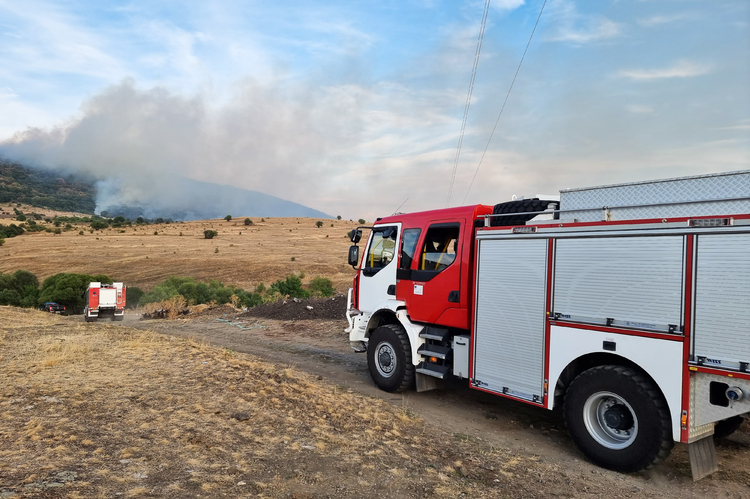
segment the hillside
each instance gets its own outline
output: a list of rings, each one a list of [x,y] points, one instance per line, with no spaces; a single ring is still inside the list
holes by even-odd
[[[300,217],[333,218],[328,214],[300,204],[256,191],[194,180],[183,177],[172,178],[167,182],[160,182],[157,195],[153,196],[133,191],[116,179],[101,180],[79,175],[62,175],[57,172],[27,167],[20,164],[0,159],[0,203],[21,203],[36,207],[60,211],[87,214],[106,212],[110,217],[123,216],[133,220],[139,217],[150,219],[195,220],[221,218],[228,214],[240,213],[245,216],[260,217]]]
[[[0,159],[0,203],[23,203],[36,207],[47,208],[60,211],[93,214],[96,206],[96,190],[93,180],[71,175],[64,176],[57,173],[28,168],[21,165]]]

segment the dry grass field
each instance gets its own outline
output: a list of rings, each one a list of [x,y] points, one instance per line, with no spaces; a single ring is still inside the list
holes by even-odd
[[[330,278],[338,290],[343,291],[350,286],[354,273],[346,261],[350,241],[344,236],[358,223],[342,220],[321,219],[323,227],[316,227],[317,218],[251,218],[253,225],[244,226],[244,217],[237,216],[228,222],[223,219],[180,223],[150,225],[90,232],[89,224],[82,224],[58,235],[44,232],[24,234],[18,237],[6,239],[0,250],[0,273],[23,269],[35,273],[41,280],[58,272],[70,272],[107,275],[115,280],[147,290],[171,275],[194,277],[199,280],[217,279],[225,284],[251,290],[259,283],[269,284],[292,273],[305,272],[304,283],[318,276]],[[11,215],[0,215],[0,224],[15,223],[12,206],[0,205],[0,211]],[[22,206],[24,213],[36,212],[52,215],[52,211]],[[205,229],[217,230],[219,235],[209,240],[202,235]]]
[[[189,339],[103,323],[85,324],[72,317],[62,317],[31,310],[0,306],[0,497],[277,497],[296,498],[329,497],[540,497],[551,491],[566,494],[570,487],[559,467],[492,448],[427,426],[407,411],[326,382],[313,375]],[[545,494],[537,485],[544,482]]]

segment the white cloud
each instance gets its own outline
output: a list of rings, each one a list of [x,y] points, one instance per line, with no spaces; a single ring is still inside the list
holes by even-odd
[[[660,15],[637,19],[637,23],[643,27],[650,27],[659,26],[670,23],[691,18],[694,16],[689,13],[679,13],[681,14],[665,15]]]
[[[631,79],[639,81],[647,81],[674,78],[684,78],[698,76],[707,74],[712,70],[711,66],[686,60],[682,60],[676,62],[670,66],[658,69],[640,69],[620,70],[617,74],[617,76]]]
[[[654,113],[654,109],[652,107],[643,105],[634,105],[636,104],[627,106],[627,110],[632,113],[635,114],[650,114]]]
[[[548,10],[547,21],[551,26],[551,32],[547,37],[548,41],[568,42],[581,44],[614,38],[620,35],[622,30],[620,24],[602,16],[580,14],[573,3],[567,0],[553,0],[550,4]]]
[[[526,0],[496,0],[490,4],[491,6],[498,10],[507,10],[507,11],[515,9],[524,5]]]

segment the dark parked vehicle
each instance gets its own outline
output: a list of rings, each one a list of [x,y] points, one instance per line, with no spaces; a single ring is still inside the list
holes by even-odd
[[[47,302],[41,306],[40,305],[40,310],[45,311],[52,313],[62,314],[66,312],[66,307],[58,304],[54,302]]]

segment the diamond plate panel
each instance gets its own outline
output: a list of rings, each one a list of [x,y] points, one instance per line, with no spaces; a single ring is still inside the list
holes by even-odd
[[[750,393],[750,381],[705,373],[694,373],[690,387],[691,397],[690,404],[691,414],[689,427],[690,441],[698,439],[700,435],[713,434],[713,423],[738,415],[750,413],[750,401],[748,397]],[[727,407],[717,406],[710,403],[710,382],[718,382],[740,387],[747,394],[742,401],[732,403]]]
[[[609,210],[609,219],[613,221],[619,220],[673,217],[685,217],[724,214],[750,213],[750,200],[709,202],[715,200],[750,197],[750,170],[735,172],[603,186],[575,189],[560,190],[560,209],[574,211],[563,213],[561,218],[574,218],[580,221],[599,221],[604,219],[603,206],[626,206],[664,203],[679,203],[677,204],[636,208],[618,208]],[[599,208],[593,211],[575,211],[575,210]],[[707,201],[702,203],[694,203],[697,201]]]

